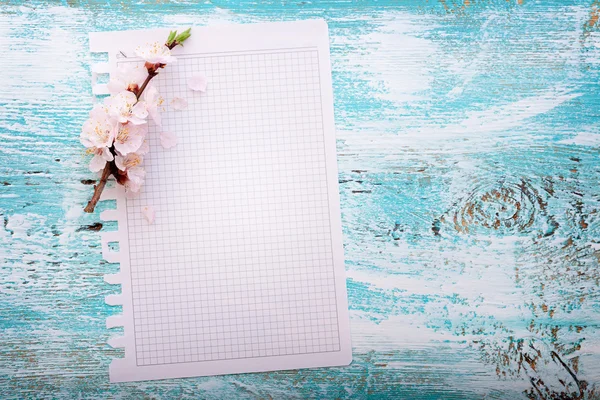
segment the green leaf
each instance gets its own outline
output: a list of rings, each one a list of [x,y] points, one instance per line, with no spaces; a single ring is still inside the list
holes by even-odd
[[[178,35],[175,37],[175,41],[177,44],[181,44],[187,39],[191,36],[191,28],[188,28],[188,29],[182,32]]]
[[[168,46],[172,44],[176,37],[177,33],[176,29],[175,31],[170,31],[170,33],[166,42],[167,47]]]

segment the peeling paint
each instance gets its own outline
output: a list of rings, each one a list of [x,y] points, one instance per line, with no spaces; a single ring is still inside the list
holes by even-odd
[[[563,392],[574,398],[600,397],[600,256],[599,129],[600,33],[598,1],[547,1],[463,0],[347,3],[343,2],[227,2],[218,5],[180,1],[130,3],[92,0],[61,2],[11,2],[0,5],[0,51],[6,55],[0,87],[0,307],[1,311],[0,391],[2,397],[245,398],[549,398]],[[325,17],[330,27],[342,208],[354,359],[350,367],[109,385],[107,364],[121,352],[105,344],[114,333],[104,327],[105,318],[119,312],[102,300],[115,290],[101,279],[104,274],[117,272],[119,266],[102,261],[98,232],[118,228],[81,212],[94,181],[78,141],[78,131],[92,103],[87,36],[89,31],[177,25],[282,20]]]

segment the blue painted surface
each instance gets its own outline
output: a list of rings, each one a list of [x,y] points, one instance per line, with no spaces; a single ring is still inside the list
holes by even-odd
[[[595,1],[434,0],[394,2],[280,2],[220,1],[197,4],[188,1],[127,3],[114,1],[4,2],[0,5],[0,49],[3,77],[0,81],[0,233],[0,392],[3,397],[253,397],[535,398],[567,393],[573,398],[598,398],[600,388],[600,274],[599,93],[600,61],[599,3]],[[354,360],[350,367],[112,385],[108,383],[107,364],[121,353],[105,344],[111,333],[104,326],[106,317],[119,312],[102,301],[113,290],[101,277],[119,268],[101,260],[98,229],[111,230],[115,225],[98,225],[98,216],[81,212],[93,189],[77,133],[92,103],[89,64],[97,58],[86,50],[89,31],[214,23],[283,20],[324,17],[330,26],[340,177]]]

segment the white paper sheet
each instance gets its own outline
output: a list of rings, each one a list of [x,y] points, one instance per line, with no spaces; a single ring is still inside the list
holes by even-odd
[[[165,99],[162,129],[150,123],[149,138],[150,152],[144,160],[148,177],[139,198],[126,199],[120,187],[106,193],[105,198],[117,198],[117,210],[104,213],[103,219],[118,219],[118,231],[103,235],[103,250],[107,260],[121,263],[121,272],[106,281],[122,284],[122,295],[107,297],[107,303],[123,305],[123,315],[109,318],[107,326],[124,326],[124,336],[111,340],[112,345],[125,348],[125,358],[112,361],[109,378],[114,382],[345,365],[351,362],[351,354],[338,190],[332,92],[327,25],[323,20],[297,22],[205,27],[194,27],[185,47],[176,49],[177,62],[169,65],[152,81]],[[166,40],[168,30],[92,33],[90,37],[91,52],[108,52],[109,64],[93,66],[93,92],[106,93],[105,85],[96,84],[96,74],[112,70],[120,63],[139,63],[132,50],[141,43]],[[209,81],[206,93],[190,91],[186,83],[194,73],[204,73]],[[171,149],[162,148],[159,137],[161,132],[173,132],[179,143]],[[148,225],[141,212],[144,206],[155,207],[156,221]],[[188,106],[182,111],[171,106],[174,98],[186,99]],[[112,254],[107,243],[118,240],[120,251]]]

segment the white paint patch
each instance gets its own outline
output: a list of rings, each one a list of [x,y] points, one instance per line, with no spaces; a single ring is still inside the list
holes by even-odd
[[[534,96],[528,97],[518,101],[504,105],[490,108],[484,111],[467,113],[468,117],[463,122],[456,126],[441,130],[441,136],[456,133],[462,136],[477,135],[511,129],[519,126],[523,121],[548,112],[564,103],[581,96],[581,94],[573,93],[569,90],[560,88],[553,88]]]
[[[73,71],[81,70],[79,56],[84,50],[84,43],[74,39],[71,32],[58,26],[67,26],[75,19],[84,18],[84,14],[74,8],[58,7],[53,7],[46,9],[36,9],[35,13],[43,13],[54,22],[41,30],[38,24],[37,35],[28,35],[26,39],[19,38],[15,39],[11,36],[21,28],[26,29],[31,25],[28,13],[18,14],[10,13],[0,14],[0,52],[11,55],[12,61],[11,68],[3,71],[3,78],[0,82],[0,93],[11,93],[11,98],[36,102],[44,101],[48,96],[46,85],[59,86],[67,93],[74,89],[69,84],[73,77]],[[35,74],[29,74],[23,77],[23,71],[31,71],[32,65],[43,65],[45,68],[38,68]],[[69,43],[67,51],[65,48],[65,43]]]
[[[212,378],[211,378],[207,380],[199,383],[195,385],[196,388],[202,390],[208,391],[217,390],[222,387],[223,387],[223,384],[220,379]]]
[[[497,150],[498,146],[509,145],[513,148],[521,146],[529,147],[536,139],[529,134],[527,123],[533,118],[548,112],[582,95],[562,88],[551,88],[537,94],[511,103],[491,107],[483,111],[470,111],[461,122],[440,127],[436,120],[416,119],[411,122],[411,127],[395,133],[389,133],[393,126],[391,122],[375,122],[361,125],[360,129],[351,131],[337,130],[337,136],[341,142],[338,147],[340,170],[364,168],[372,172],[389,172],[391,167],[410,164],[412,159],[418,159],[420,164],[426,163],[431,158],[443,153],[445,157],[457,155],[456,162],[474,162],[466,157],[471,153],[478,153]],[[379,133],[364,134],[366,130]],[[531,122],[531,127],[539,128]]]
[[[13,232],[13,238],[18,239],[26,239],[27,235],[27,231],[31,228],[33,224],[31,219],[27,218],[32,214],[25,215],[21,214],[15,214],[9,217],[6,225],[6,229]]]
[[[62,233],[59,239],[59,243],[64,246],[71,244],[75,237],[80,218],[84,215],[83,209],[86,199],[91,197],[93,189],[90,185],[83,188],[87,191],[83,192],[81,187],[75,187],[76,183],[69,186],[69,194],[64,196],[62,203],[62,209],[65,210],[65,217],[64,224],[62,224]]]
[[[49,256],[45,254],[50,246],[51,236],[44,230],[40,228],[46,226],[47,217],[36,214],[29,213],[23,214],[4,215],[8,219],[5,227],[0,228],[0,237],[2,240],[2,246],[0,246],[0,264],[5,267],[0,275],[0,293],[12,295],[20,293],[14,284],[18,284],[26,280],[30,282],[32,273],[28,269],[30,264],[51,261]]]
[[[418,255],[414,250],[393,246],[391,242],[384,245],[386,249],[357,249],[347,248],[348,257],[360,263],[362,259],[366,265],[376,264],[381,270],[361,269],[355,267],[348,270],[348,277],[358,282],[363,282],[376,289],[391,291],[395,289],[405,291],[398,296],[398,302],[406,301],[412,296],[429,296],[433,302],[423,304],[426,313],[432,319],[442,319],[453,322],[452,330],[448,334],[453,335],[460,322],[465,320],[465,315],[473,313],[482,318],[493,317],[495,321],[506,323],[514,327],[514,320],[528,321],[531,316],[530,309],[522,307],[528,299],[527,288],[519,288],[515,283],[515,274],[514,267],[519,264],[515,257],[517,239],[514,236],[489,240],[484,247],[471,247],[467,250],[446,248],[445,252],[420,250]],[[427,264],[416,268],[420,260],[427,260]],[[412,260],[413,264],[404,264],[404,260]],[[445,308],[442,315],[439,307]],[[414,313],[409,318],[414,319]],[[401,260],[393,262],[387,260]]]
[[[387,12],[382,15],[382,20],[387,22],[375,32],[356,36],[331,36],[332,47],[344,47],[344,57],[337,57],[333,64],[334,72],[356,71],[355,80],[366,80],[372,89],[370,94],[382,100],[391,101],[399,107],[409,102],[427,99],[425,92],[432,88],[434,67],[439,50],[437,46],[433,41],[419,36],[435,26],[434,19],[425,16],[420,20],[415,20],[414,15],[402,12]]]
[[[474,78],[486,69],[488,59],[494,49],[493,42],[489,40],[489,32],[488,27],[493,21],[499,19],[496,13],[490,12],[486,20],[482,25],[481,29],[482,35],[480,40],[470,48],[478,48],[477,54],[472,59],[469,57],[455,57],[456,61],[450,65],[449,71],[457,76],[461,77],[461,83],[452,89],[447,96],[451,98],[457,98],[461,96],[468,85],[472,82]]]
[[[395,315],[386,320],[376,324],[370,319],[372,314],[353,311],[351,317],[352,344],[354,354],[368,354],[373,351],[379,354],[391,352],[399,355],[400,360],[389,363],[385,368],[406,369],[408,373],[414,369],[431,368],[439,372],[450,369],[455,373],[464,372],[465,378],[473,376],[479,385],[471,385],[472,389],[487,393],[492,388],[506,392],[506,382],[498,379],[495,372],[495,365],[482,363],[478,352],[467,345],[473,340],[481,339],[471,335],[457,337],[442,330],[437,331],[427,327],[427,321],[424,315],[416,314],[406,315]],[[517,394],[528,387],[528,382],[523,378],[510,381]],[[449,359],[439,355],[448,354]],[[406,353],[405,360],[401,358]]]
[[[263,20],[266,21],[266,18],[255,18],[244,16],[224,8],[217,7],[207,12],[190,14],[178,13],[180,14],[169,14],[164,17],[164,25],[180,26],[209,25],[229,24],[243,22],[258,22]]]
[[[68,210],[65,214],[66,219],[69,221],[73,221],[78,219],[83,213],[83,209],[78,205],[73,205],[69,207],[68,206]]]
[[[591,131],[586,131],[577,133],[571,138],[561,140],[559,143],[564,144],[571,144],[583,146],[600,147],[600,134],[597,130],[593,131],[589,130]]]
[[[466,346],[458,342],[469,338],[458,338],[447,332],[434,330],[427,327],[427,317],[420,314],[408,315],[394,315],[376,324],[372,319],[371,312],[367,313],[360,311],[352,310],[350,313],[353,351],[363,354],[371,351],[382,352],[413,348],[431,348],[443,343],[456,348],[462,348]]]

